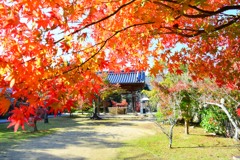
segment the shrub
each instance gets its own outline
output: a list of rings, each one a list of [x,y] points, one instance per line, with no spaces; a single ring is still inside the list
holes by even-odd
[[[214,133],[220,135],[226,135],[226,130],[225,123],[228,119],[224,112],[219,108],[215,106],[211,106],[211,107],[204,109],[201,114],[202,116],[202,120],[200,124],[207,132]]]

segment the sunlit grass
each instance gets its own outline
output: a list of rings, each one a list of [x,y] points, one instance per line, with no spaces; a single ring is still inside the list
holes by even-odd
[[[165,160],[230,160],[233,156],[240,155],[240,143],[232,139],[210,135],[211,134],[206,134],[202,128],[192,128],[190,131],[190,135],[183,134],[184,128],[179,126],[174,128],[173,148],[171,149],[168,148],[169,143],[167,137],[161,132],[155,135],[141,138],[136,140],[129,141],[126,143],[126,147],[120,148],[119,156],[118,159],[142,159],[155,160],[153,159],[160,160],[158,159]]]

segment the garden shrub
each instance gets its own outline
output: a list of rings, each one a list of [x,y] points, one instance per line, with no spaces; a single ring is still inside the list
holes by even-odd
[[[228,119],[225,113],[218,107],[214,106],[210,106],[209,108],[205,108],[202,112],[201,114],[202,116],[202,120],[200,124],[206,131],[210,133],[214,133],[218,135],[226,135],[226,130],[225,123]]]

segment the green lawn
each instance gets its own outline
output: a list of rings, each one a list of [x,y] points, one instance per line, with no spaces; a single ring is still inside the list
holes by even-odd
[[[171,149],[168,148],[168,143],[169,145],[168,139],[161,131],[157,134],[153,136],[143,137],[136,140],[128,141],[126,147],[120,149],[119,155],[118,159],[130,160],[137,160],[141,159],[148,160],[182,160],[231,160],[233,156],[240,156],[240,143],[232,139],[215,136],[205,133],[202,128],[192,128],[190,131],[190,135],[186,135],[183,133],[184,129],[182,126],[179,126],[174,128],[173,148]]]

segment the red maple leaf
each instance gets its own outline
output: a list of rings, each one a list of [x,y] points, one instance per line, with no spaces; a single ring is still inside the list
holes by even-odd
[[[12,115],[7,119],[11,122],[10,123],[8,126],[9,129],[10,127],[14,126],[14,131],[15,133],[18,129],[20,125],[24,131],[25,128],[24,127],[24,124],[28,122],[28,118],[29,117],[25,116],[29,114],[26,114],[27,110],[28,110],[27,107],[23,106],[19,108],[15,107],[13,111],[11,111]]]
[[[240,107],[239,107],[236,112],[237,112],[237,114],[240,118]]]

